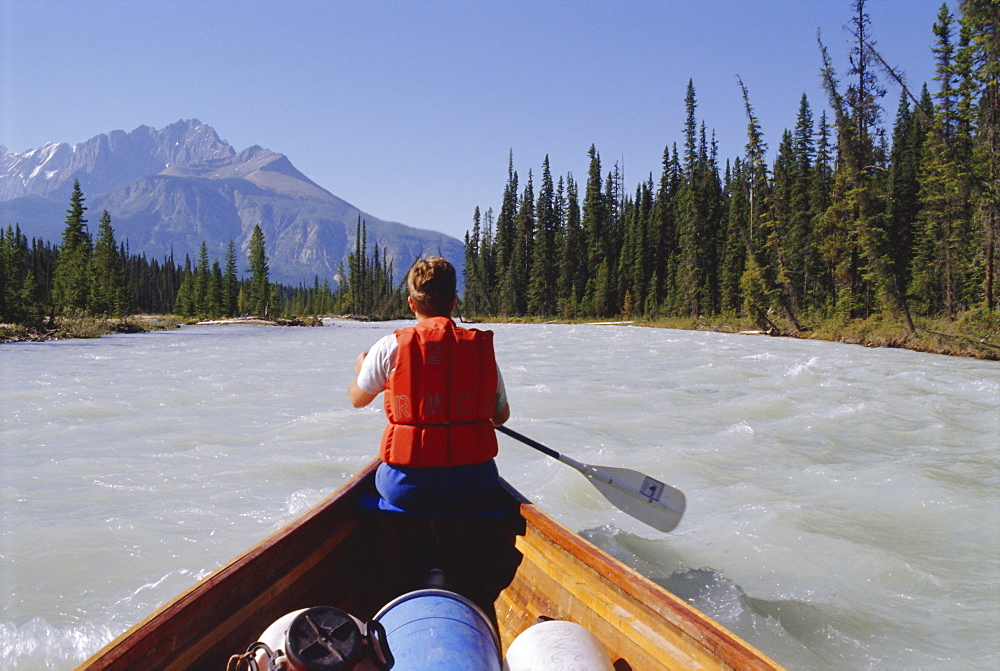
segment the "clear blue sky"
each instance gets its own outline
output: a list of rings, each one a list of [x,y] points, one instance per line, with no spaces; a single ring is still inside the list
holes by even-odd
[[[744,152],[746,121],[736,75],[746,83],[772,154],[784,129],[793,127],[802,93],[807,94],[817,119],[827,105],[820,86],[819,28],[840,74],[846,71],[851,0],[514,0],[504,1],[254,0],[0,0],[0,144],[19,153],[51,141],[77,143],[108,131],[147,125],[159,128],[183,118],[199,118],[238,150],[256,144],[284,154],[316,183],[374,216],[461,237],[470,227],[475,206],[498,210],[511,149],[522,183],[532,169],[537,183],[547,153],[555,177],[571,171],[581,184],[586,180],[588,147],[596,144],[605,172],[620,161],[629,191],[652,172],[658,178],[664,146],[682,143],[687,80],[695,82],[699,120],[716,133],[722,161]],[[905,72],[916,90],[925,82],[935,90],[932,28],[941,0],[868,0],[873,34],[885,59]],[[892,84],[884,102],[889,122],[895,114],[900,90]]]

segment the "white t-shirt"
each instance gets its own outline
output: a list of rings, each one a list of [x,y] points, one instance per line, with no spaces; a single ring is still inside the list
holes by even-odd
[[[358,376],[357,383],[358,387],[369,394],[377,394],[383,392],[386,388],[388,379],[395,366],[398,344],[395,333],[390,333],[377,341],[367,354]],[[495,410],[500,412],[508,403],[503,379],[497,366],[498,384]]]

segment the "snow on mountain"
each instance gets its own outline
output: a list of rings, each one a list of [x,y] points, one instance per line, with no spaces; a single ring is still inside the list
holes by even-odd
[[[131,180],[160,172],[170,164],[193,163],[231,156],[237,153],[230,145],[219,138],[213,128],[197,120],[181,120],[159,131],[147,126],[141,126],[128,133],[118,130],[98,136],[80,144],[48,143],[42,147],[20,154],[3,148],[0,159],[0,202],[28,195],[69,195],[74,180],[79,179],[87,193],[102,193]]]
[[[396,270],[403,273],[415,257],[443,253],[460,268],[464,256],[462,242],[445,234],[412,228],[369,215],[327,191],[298,171],[284,155],[255,145],[238,152],[206,124],[195,119],[179,121],[160,130],[143,125],[127,133],[118,129],[78,144],[52,143],[19,154],[0,145],[0,226],[19,224],[25,235],[57,243],[61,237],[68,200],[74,181],[79,180],[89,209],[88,218],[95,222],[104,208],[110,213],[118,240],[127,242],[132,253],[143,253],[152,258],[195,256],[204,240],[212,256],[222,258],[231,239],[245,252],[254,226],[260,224],[267,242],[271,269],[276,280],[293,283],[332,278],[354,248],[358,220],[366,221],[368,245],[378,244],[395,262]]]

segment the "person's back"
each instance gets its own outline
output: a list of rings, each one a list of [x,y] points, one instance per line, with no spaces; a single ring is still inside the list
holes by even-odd
[[[416,262],[408,274],[409,305],[419,322],[380,339],[370,350],[359,355],[355,365],[357,374],[347,393],[354,407],[365,407],[384,391],[388,424],[382,438],[376,484],[381,497],[379,504],[382,509],[448,517],[481,513],[490,507],[499,481],[495,463],[497,443],[493,427],[505,423],[510,413],[503,381],[495,362],[492,332],[457,327],[450,317],[457,301],[455,268],[442,257],[430,257]]]

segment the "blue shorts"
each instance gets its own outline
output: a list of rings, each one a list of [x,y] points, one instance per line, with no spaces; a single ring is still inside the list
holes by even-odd
[[[499,475],[493,459],[479,464],[453,467],[409,468],[380,463],[375,475],[376,488],[380,495],[378,507],[383,510],[421,515],[455,517],[491,516],[498,507]]]

